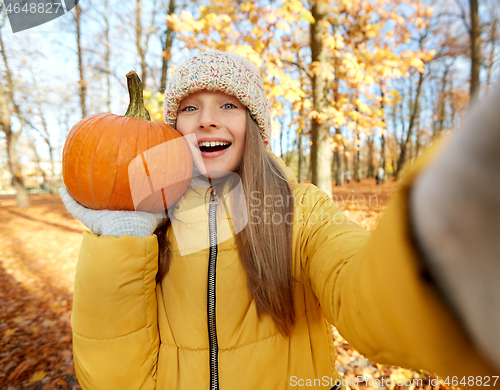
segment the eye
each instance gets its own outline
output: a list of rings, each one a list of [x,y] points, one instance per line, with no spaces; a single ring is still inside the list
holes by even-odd
[[[231,103],[227,103],[222,106],[222,107],[233,106],[231,107],[237,108],[237,106],[235,104]]]
[[[196,108],[192,106],[188,106],[184,107],[181,111],[185,111],[190,112],[192,111],[197,109]],[[191,110],[192,108],[193,110]]]

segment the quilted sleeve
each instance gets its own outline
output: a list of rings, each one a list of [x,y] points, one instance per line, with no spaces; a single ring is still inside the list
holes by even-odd
[[[73,335],[73,349],[76,374],[83,389],[121,390],[126,389],[156,389],[156,369],[159,340],[157,321],[157,303],[155,294],[158,250],[156,235],[142,238],[130,236],[98,236],[85,231],[76,271],[73,310],[71,320]]]

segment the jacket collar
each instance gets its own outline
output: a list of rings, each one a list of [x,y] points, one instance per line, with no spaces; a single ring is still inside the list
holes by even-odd
[[[182,197],[177,202],[173,210],[173,218],[186,223],[192,223],[206,221],[207,219],[208,207],[208,201],[210,198],[210,194],[209,190],[210,186],[209,180],[197,171],[195,171],[188,188]],[[292,169],[285,164],[283,160],[270,151],[268,152],[278,163],[283,170],[290,185],[298,184]]]

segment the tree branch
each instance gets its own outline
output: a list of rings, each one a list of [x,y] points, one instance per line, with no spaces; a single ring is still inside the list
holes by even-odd
[[[472,28],[468,23],[468,18],[464,7],[460,0],[455,0],[455,2],[460,9],[461,13],[461,15],[460,15],[465,27],[469,34],[470,35],[472,35]]]
[[[303,67],[303,65],[293,61],[282,59],[280,57],[280,60],[284,63],[286,63],[297,66],[300,70],[301,70],[312,80],[314,76],[313,72]]]

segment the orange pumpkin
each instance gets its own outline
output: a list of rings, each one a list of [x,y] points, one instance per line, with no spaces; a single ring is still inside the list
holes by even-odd
[[[175,204],[188,187],[193,168],[193,161],[189,146],[180,133],[163,122],[152,121],[143,103],[142,84],[136,73],[132,71],[127,74],[127,81],[130,97],[130,104],[125,115],[121,116],[108,113],[101,113],[88,116],[73,126],[65,142],[63,153],[63,179],[68,190],[75,200],[84,206],[92,209],[129,210],[159,212]]]

